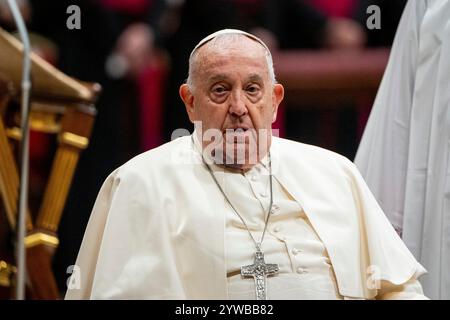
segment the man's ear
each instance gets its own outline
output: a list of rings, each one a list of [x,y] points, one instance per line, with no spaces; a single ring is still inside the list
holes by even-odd
[[[196,120],[194,116],[194,97],[190,90],[189,86],[186,84],[182,84],[179,89],[179,94],[181,98],[185,105],[186,110],[188,114],[190,121],[192,122]]]
[[[280,84],[275,84],[273,88],[273,114],[272,123],[276,121],[277,114],[278,108],[284,97],[284,87]]]

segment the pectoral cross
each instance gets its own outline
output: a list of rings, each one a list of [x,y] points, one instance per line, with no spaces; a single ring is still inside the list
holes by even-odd
[[[255,281],[256,291],[256,300],[267,300],[266,283],[266,276],[271,275],[277,274],[279,272],[279,268],[278,264],[266,264],[264,260],[264,255],[258,245],[255,255],[254,264],[241,267],[241,276],[246,277],[253,276]]]

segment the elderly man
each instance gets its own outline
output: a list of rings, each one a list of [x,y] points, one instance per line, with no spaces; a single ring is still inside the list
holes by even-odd
[[[188,115],[196,128],[191,136],[183,137],[136,157],[112,173],[102,187],[92,213],[69,285],[66,298],[73,299],[304,299],[415,299],[425,298],[417,278],[426,271],[412,256],[389,223],[353,164],[342,156],[316,147],[273,137],[270,128],[284,93],[282,85],[275,82],[271,55],[265,44],[255,36],[238,30],[222,30],[207,37],[194,48],[190,57],[188,82],[180,87],[180,95],[185,104]]]

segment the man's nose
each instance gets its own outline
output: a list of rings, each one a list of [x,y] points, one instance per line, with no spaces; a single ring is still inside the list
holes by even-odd
[[[248,113],[248,111],[245,100],[245,97],[243,97],[242,92],[234,92],[231,96],[230,104],[229,109],[229,113],[235,116],[240,117]]]

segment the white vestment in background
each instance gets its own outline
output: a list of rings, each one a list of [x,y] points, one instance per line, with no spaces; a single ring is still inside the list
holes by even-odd
[[[408,2],[399,25],[392,49],[390,58],[360,145],[356,156],[355,162],[368,185],[391,222],[397,229],[402,230],[403,239],[407,246],[428,272],[421,280],[426,295],[433,299],[450,299],[450,159],[449,155],[450,137],[450,0],[417,0]]]
[[[201,160],[200,153],[189,137],[182,137],[160,147],[141,154],[113,172],[106,180],[98,196],[81,246],[71,284],[66,299],[225,299],[229,297],[227,290],[227,269],[225,249],[225,234],[226,214],[229,210],[228,204]],[[423,298],[420,285],[414,285],[409,293],[409,286],[402,286],[425,272],[397,235],[367,187],[353,163],[339,155],[323,149],[283,139],[273,138],[271,153],[273,174],[290,195],[298,202],[326,249],[335,273],[339,294],[346,298],[369,299],[392,291],[395,297]],[[377,280],[381,280],[381,288],[377,291]]]

